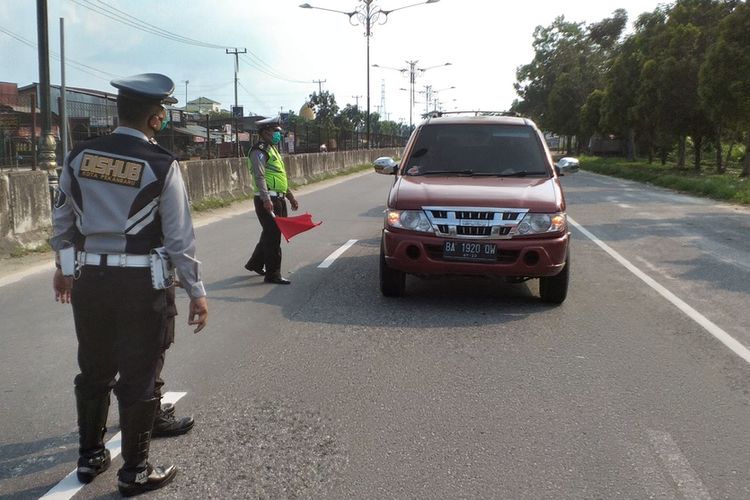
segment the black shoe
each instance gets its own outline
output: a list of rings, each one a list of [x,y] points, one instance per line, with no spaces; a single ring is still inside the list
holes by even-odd
[[[291,281],[279,276],[271,277],[267,276],[264,280],[265,283],[278,284],[283,285],[287,285],[291,283]]]
[[[265,272],[262,265],[256,267],[251,265],[250,261],[248,261],[244,266],[245,269],[249,271],[254,272],[259,275],[264,276]]]
[[[181,435],[190,431],[194,425],[194,419],[190,416],[178,418],[174,416],[174,405],[163,405],[157,412],[152,431],[151,437],[169,437]]]
[[[84,484],[88,484],[94,480],[96,476],[106,471],[111,463],[111,458],[110,451],[106,448],[103,450],[87,456],[80,456],[77,465],[77,477],[79,481]]]
[[[165,404],[161,404],[159,409],[157,410],[157,414],[174,415],[175,411],[175,405],[172,403],[163,403]]]
[[[122,470],[118,472],[118,488],[121,494],[126,497],[134,496],[161,488],[172,482],[177,472],[176,467],[172,465],[165,468],[159,467],[153,467],[147,463],[145,469],[138,471],[132,471]]]

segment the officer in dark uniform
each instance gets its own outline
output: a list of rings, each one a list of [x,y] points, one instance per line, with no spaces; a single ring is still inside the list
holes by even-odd
[[[126,497],[163,487],[174,479],[176,467],[153,467],[148,461],[149,445],[160,398],[155,396],[166,349],[173,340],[173,289],[168,281],[157,277],[162,272],[169,274],[168,266],[162,267],[158,255],[167,255],[190,299],[188,322],[198,333],[206,325],[208,313],[204,287],[200,275],[200,263],[195,256],[195,240],[186,188],[175,155],[150,141],[167,121],[164,103],[173,103],[174,82],[164,75],[152,73],[111,81],[119,90],[117,103],[120,126],[111,134],[80,143],[71,151],[63,167],[53,218],[54,232],[51,242],[57,253],[58,268],[52,281],[57,302],[72,303],[77,338],[80,373],[75,378],[80,447],[77,474],[80,482],[88,483],[110,466],[110,454],[103,444],[111,388],[118,398],[124,464],[118,472],[118,489]]]
[[[281,276],[281,233],[274,220],[274,216],[287,217],[287,207],[285,199],[289,200],[292,210],[298,210],[298,203],[291,191],[284,162],[277,146],[281,142],[282,130],[279,116],[257,121],[260,138],[259,142],[252,146],[248,154],[248,166],[251,172],[253,181],[255,211],[262,228],[261,236],[250,258],[245,265],[246,269],[265,276],[264,282],[276,284],[288,284],[291,282]]]

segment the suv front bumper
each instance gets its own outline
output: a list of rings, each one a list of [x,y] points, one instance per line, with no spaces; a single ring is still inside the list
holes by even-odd
[[[450,238],[443,238],[428,234],[421,234],[383,229],[383,248],[385,260],[389,268],[412,274],[433,275],[447,274],[470,275],[487,275],[505,277],[532,278],[556,275],[565,267],[570,235],[567,231],[558,237],[478,240],[483,243],[495,243],[497,250],[496,260],[476,262],[448,259],[443,258],[443,243]]]

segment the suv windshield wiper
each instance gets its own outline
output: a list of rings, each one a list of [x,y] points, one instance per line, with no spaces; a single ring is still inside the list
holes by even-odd
[[[494,175],[500,177],[516,177],[535,176],[546,175],[546,172],[538,171],[532,171],[523,170],[511,173],[480,174],[478,175]]]

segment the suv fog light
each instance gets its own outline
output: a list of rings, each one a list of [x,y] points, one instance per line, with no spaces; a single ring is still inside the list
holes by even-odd
[[[538,263],[540,259],[539,254],[535,251],[530,251],[524,254],[524,261],[526,265],[530,266],[534,266]]]
[[[406,255],[410,258],[414,260],[418,259],[421,253],[418,247],[414,245],[409,245],[406,250]]]

